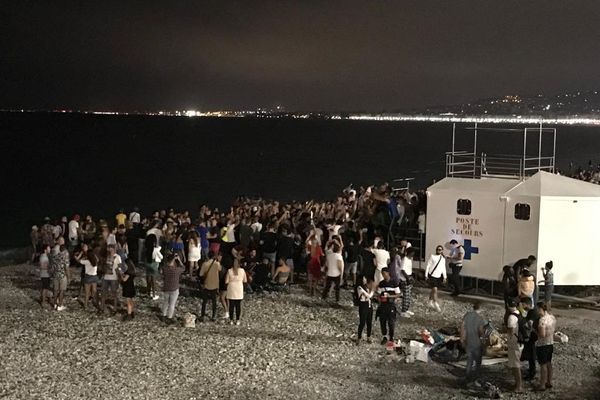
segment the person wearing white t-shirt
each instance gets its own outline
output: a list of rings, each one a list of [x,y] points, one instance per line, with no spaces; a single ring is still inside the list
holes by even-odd
[[[384,279],[381,272],[383,268],[387,268],[390,261],[390,255],[388,251],[384,247],[383,241],[379,241],[376,246],[378,247],[370,250],[375,256],[376,268],[374,280],[375,285],[377,285]]]
[[[399,279],[400,287],[402,294],[402,301],[401,316],[407,318],[412,316],[415,314],[409,309],[412,306],[413,270],[412,264],[415,251],[413,248],[408,248],[405,256],[401,259]]]
[[[329,233],[329,237],[337,236],[339,235],[339,231],[342,226],[336,223],[332,223],[334,224],[328,224],[327,227]]]
[[[114,245],[107,245],[107,256],[105,262],[103,279],[102,284],[101,309],[103,312],[105,309],[105,304],[107,299],[112,298],[114,306],[114,312],[117,312],[118,298],[118,283],[117,270],[122,262],[121,257],[116,254],[116,249]]]
[[[436,248],[436,253],[430,256],[426,264],[425,275],[431,287],[428,306],[441,313],[441,308],[438,301],[438,288],[442,286],[447,280],[446,265],[445,257],[443,253],[443,247],[439,244]]]
[[[451,250],[448,258],[449,262],[449,266],[451,270],[452,274],[452,279],[453,289],[452,296],[456,296],[460,295],[461,291],[461,282],[460,273],[462,269],[465,252],[464,247],[458,243],[458,241],[454,239],[450,240]]]
[[[342,253],[342,243],[338,239],[334,239],[328,243],[326,254],[326,265],[327,271],[326,282],[322,297],[325,301],[329,293],[332,284],[334,284],[336,302],[339,302],[340,296],[340,285],[343,278],[344,264]]]
[[[131,212],[129,216],[129,219],[132,224],[140,224],[141,220],[141,216],[137,208],[137,207],[133,209],[135,210]]]
[[[96,256],[92,250],[88,250],[85,254],[79,254],[76,258],[81,265],[82,263],[84,270],[84,288],[85,292],[84,299],[84,309],[88,310],[88,302],[90,297],[94,302],[96,297],[97,281],[98,283],[97,270],[98,260]]]
[[[78,245],[79,234],[80,230],[80,226],[79,222],[80,218],[79,215],[75,215],[71,221],[69,221],[68,226],[68,231],[69,245],[73,248]]]

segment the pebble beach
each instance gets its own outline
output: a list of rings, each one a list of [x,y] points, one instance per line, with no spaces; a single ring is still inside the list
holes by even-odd
[[[42,308],[38,301],[38,283],[34,266],[24,265],[0,267],[0,399],[254,399],[263,398],[310,399],[345,399],[390,397],[408,399],[456,399],[483,398],[485,394],[472,392],[463,387],[460,368],[433,362],[407,364],[404,357],[389,353],[381,346],[378,321],[374,323],[374,342],[354,344],[357,316],[349,291],[343,291],[340,305],[307,296],[301,286],[292,286],[289,294],[248,295],[244,301],[241,326],[233,326],[220,322],[196,322],[196,328],[184,328],[182,321],[184,313],[197,314],[200,300],[194,290],[184,285],[177,308],[178,324],[167,325],[158,320],[158,303],[142,296],[137,299],[137,312],[134,320],[122,323],[120,315],[102,314],[83,310],[77,300],[78,282],[71,283],[66,311],[58,312]],[[512,381],[502,364],[484,368],[484,377],[501,389],[503,398],[536,399],[597,399],[600,386],[600,323],[596,317],[587,318],[565,309],[557,311],[558,329],[569,336],[570,343],[555,345],[555,388],[544,393],[528,392],[520,396],[510,394]],[[469,302],[442,297],[443,314],[425,308],[426,293],[417,289],[413,319],[398,319],[396,336],[411,340],[420,327],[433,328],[457,324],[470,306]],[[486,302],[483,314],[500,326],[502,306]],[[137,278],[136,285],[143,286],[143,279]]]

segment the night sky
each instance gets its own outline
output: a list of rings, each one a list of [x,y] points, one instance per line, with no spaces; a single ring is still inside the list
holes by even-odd
[[[281,105],[288,110],[359,111],[393,110],[462,102],[476,98],[516,93],[528,94],[597,89],[600,85],[600,1],[342,1],[211,1],[107,1],[85,2],[7,0],[0,2],[0,108],[53,109],[57,108],[106,110],[243,109]]]

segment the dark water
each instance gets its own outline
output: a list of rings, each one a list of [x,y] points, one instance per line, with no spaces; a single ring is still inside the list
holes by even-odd
[[[121,207],[128,209],[136,205],[144,211],[169,207],[183,208],[194,211],[203,203],[224,207],[238,194],[256,195],[283,200],[331,198],[348,184],[366,185],[408,176],[416,178],[415,185],[422,187],[444,176],[444,154],[451,146],[451,124],[369,122],[333,120],[181,118],[132,116],[100,116],[69,114],[22,114],[4,113],[0,115],[1,176],[2,180],[0,246],[7,247],[27,243],[30,225],[39,223],[43,217],[91,213],[96,216],[111,216]],[[557,158],[559,166],[567,168],[570,160],[585,163],[590,159],[599,160],[600,129],[589,127],[559,127]],[[486,142],[480,136],[479,149],[487,151],[521,152],[522,139],[518,136],[489,134]]]

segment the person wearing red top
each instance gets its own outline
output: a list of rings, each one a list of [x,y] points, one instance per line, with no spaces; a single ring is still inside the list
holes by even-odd
[[[310,253],[310,259],[308,263],[307,269],[308,275],[308,285],[309,293],[312,297],[317,291],[317,286],[319,281],[321,277],[321,259],[324,255],[323,251],[315,234],[313,234],[306,240],[307,249]]]

